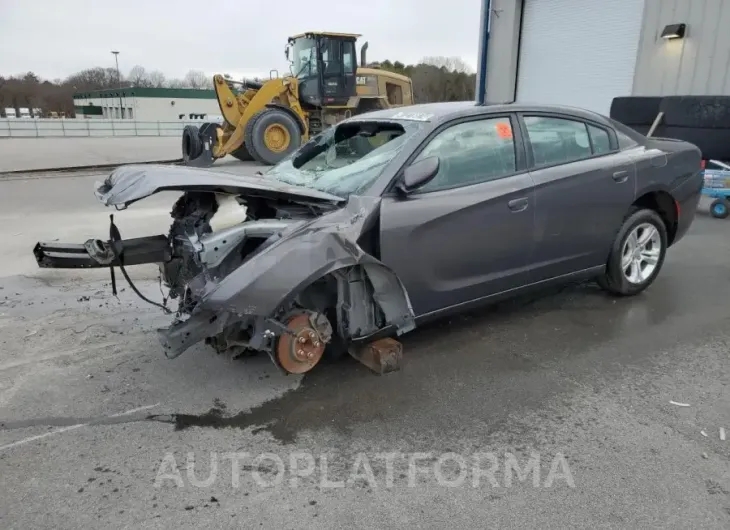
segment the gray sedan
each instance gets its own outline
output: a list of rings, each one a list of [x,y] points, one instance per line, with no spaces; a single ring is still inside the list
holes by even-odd
[[[164,189],[183,192],[172,209],[171,233],[123,241],[112,220],[109,237],[79,244],[37,243],[34,253],[40,267],[117,267],[128,280],[125,266],[157,262],[171,298],[178,300],[171,327],[159,331],[165,354],[173,358],[203,339],[221,353],[266,352],[285,372],[304,373],[326,356],[337,356],[390,335],[406,333],[421,323],[553,283],[592,278],[614,295],[635,295],[648,287],[660,272],[668,248],[681,239],[693,221],[702,185],[700,150],[682,141],[647,138],[601,115],[573,108],[516,105],[477,106],[461,102],[422,105],[355,116],[321,133],[266,173],[247,177],[176,166],[127,166],[116,169],[95,191],[102,204],[123,208]],[[224,198],[233,198],[241,205],[242,220],[224,229],[212,230],[211,222]]]

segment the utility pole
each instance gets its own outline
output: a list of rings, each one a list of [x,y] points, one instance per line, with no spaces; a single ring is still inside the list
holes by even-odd
[[[118,57],[119,51],[110,51],[115,57],[116,68],[117,72],[117,76],[118,86],[120,91],[119,95],[120,109],[120,115],[123,119],[124,115],[124,112],[122,104],[122,100],[121,89],[122,89],[121,82],[121,77],[119,68]]]
[[[487,63],[487,56],[489,37],[491,26],[491,0],[481,0],[481,12],[479,42],[479,50],[476,80],[476,104],[483,105],[486,99]]]

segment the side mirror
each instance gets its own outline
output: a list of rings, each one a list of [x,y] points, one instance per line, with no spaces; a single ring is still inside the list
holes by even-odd
[[[285,55],[287,60],[289,60],[290,52],[290,47],[288,44],[285,48]]]
[[[439,171],[440,163],[440,159],[436,156],[432,156],[416,162],[404,169],[403,175],[397,185],[397,189],[403,194],[407,194],[412,191],[424,185],[434,178]]]

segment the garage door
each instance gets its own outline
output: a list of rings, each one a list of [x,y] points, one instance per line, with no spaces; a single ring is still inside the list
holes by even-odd
[[[585,108],[608,115],[612,98],[631,94],[645,0],[525,0],[517,82],[517,101],[575,106]]]

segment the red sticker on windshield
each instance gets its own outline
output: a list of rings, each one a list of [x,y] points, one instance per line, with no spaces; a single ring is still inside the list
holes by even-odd
[[[511,125],[507,122],[498,122],[496,125],[496,129],[498,134],[500,138],[507,139],[511,139],[512,137]]]

